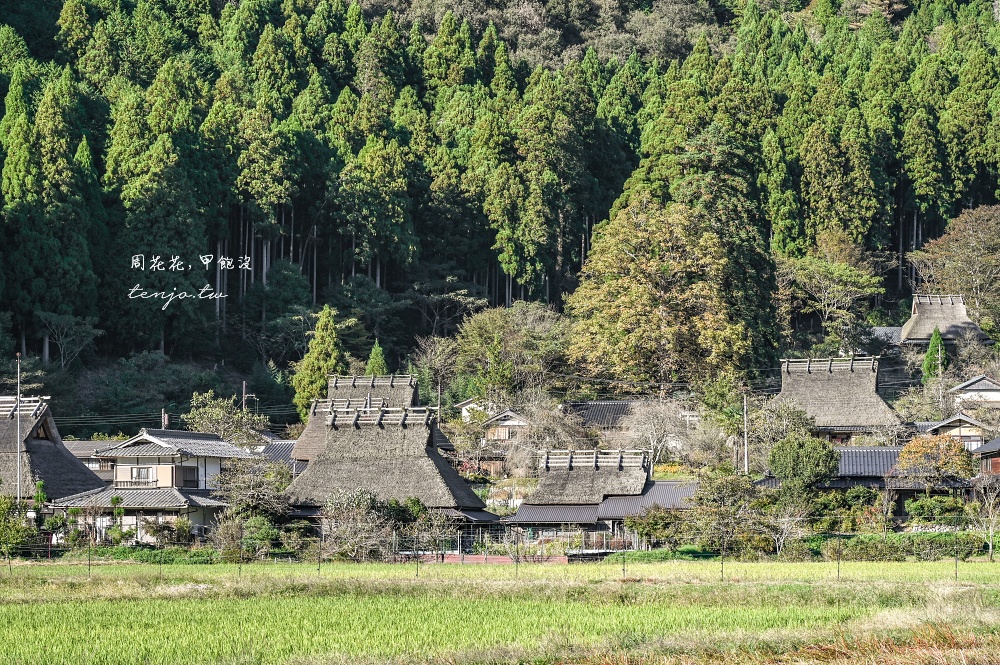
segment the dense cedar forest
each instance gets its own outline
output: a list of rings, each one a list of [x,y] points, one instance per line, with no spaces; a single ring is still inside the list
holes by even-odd
[[[560,372],[631,382],[686,381],[715,371],[770,369],[781,354],[821,355],[878,349],[870,326],[899,322],[915,289],[963,288],[963,275],[944,275],[932,243],[962,211],[996,202],[1000,162],[999,29],[989,2],[818,0],[807,6],[748,1],[523,0],[506,3],[388,0],[346,4],[341,0],[5,0],[0,3],[2,214],[0,257],[0,349],[5,360],[21,349],[35,370],[69,376],[120,358],[118,373],[141,375],[164,358],[268,373],[277,383],[305,350],[306,335],[325,303],[337,310],[341,342],[351,357],[364,360],[378,338],[391,370],[405,371],[419,336],[454,336],[470,314],[522,300],[549,305],[558,323],[521,309],[528,322],[558,328]],[[114,409],[113,392],[92,376],[80,379],[82,391],[104,392],[107,401],[90,407]],[[970,306],[989,332],[992,300]],[[496,317],[495,344],[520,315]],[[202,375],[187,388],[215,385]]]

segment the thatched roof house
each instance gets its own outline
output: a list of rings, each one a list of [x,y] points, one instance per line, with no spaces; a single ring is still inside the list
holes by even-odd
[[[54,499],[86,491],[105,487],[105,482],[66,449],[56,427],[47,402],[42,398],[21,398],[20,403],[16,396],[0,396],[0,493],[11,495],[16,494],[18,482],[17,469],[17,457],[21,456],[21,492],[23,497],[32,497],[36,481],[42,481],[48,498]],[[17,428],[17,415],[20,411],[20,433]]]
[[[603,451],[546,451],[539,459],[539,480],[537,489],[524,501],[532,505],[600,504],[607,496],[640,495],[650,477],[649,457],[645,452]]]
[[[376,408],[380,406],[395,408],[404,408],[418,405],[418,387],[417,378],[412,375],[354,376],[331,375],[328,379],[328,393],[327,398],[335,401],[344,408]]]
[[[777,399],[791,403],[805,411],[814,421],[814,431],[833,440],[846,439],[852,435],[874,431],[876,428],[901,425],[901,418],[877,393],[879,357],[863,358],[811,359],[786,359],[781,361],[782,387]]]
[[[325,447],[327,435],[326,420],[332,408],[339,411],[385,409],[407,409],[418,404],[418,387],[416,377],[408,375],[370,376],[349,376],[331,375],[328,379],[328,397],[324,400],[317,400],[313,404],[307,424],[292,450],[291,459],[306,463]]]
[[[360,488],[370,490],[383,499],[403,500],[415,496],[430,508],[457,510],[470,520],[478,521],[477,511],[482,511],[486,506],[468,484],[442,457],[436,448],[431,411],[423,408],[339,409],[334,400],[328,399],[315,403],[308,427],[314,433],[306,440],[305,432],[293,451],[293,458],[310,460],[308,465],[287,490],[291,503],[298,506],[323,506],[333,493],[353,491]]]
[[[900,344],[928,345],[935,328],[939,329],[943,340],[947,343],[955,343],[969,334],[973,335],[985,344],[993,341],[969,318],[963,295],[924,295],[918,294],[913,297],[911,318],[903,325],[900,335]]]
[[[557,525],[572,525],[600,530],[620,531],[625,518],[641,515],[653,505],[671,509],[686,508],[698,486],[693,482],[651,481],[648,453],[640,451],[549,451],[540,456],[539,487],[519,506],[516,514],[505,520],[511,524],[542,529]]]

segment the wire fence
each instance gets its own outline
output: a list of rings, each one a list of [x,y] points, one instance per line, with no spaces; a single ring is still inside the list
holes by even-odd
[[[607,560],[618,555],[652,561],[673,559],[735,561],[923,561],[992,559],[990,544],[997,542],[1000,526],[963,516],[924,519],[902,531],[900,523],[889,521],[880,528],[826,529],[830,518],[798,518],[662,525],[655,534],[642,534],[622,528],[587,528],[576,525],[514,525],[508,524],[468,525],[422,530],[410,526],[397,529],[339,529],[285,530],[274,536],[242,528],[233,533],[207,532],[192,537],[174,538],[166,537],[144,542],[113,543],[106,533],[84,529],[72,543],[64,534],[38,532],[19,545],[2,550],[10,570],[13,560],[44,561],[92,565],[117,559],[156,565],[282,563],[322,566],[337,561],[429,564],[433,563],[476,564],[566,563]]]

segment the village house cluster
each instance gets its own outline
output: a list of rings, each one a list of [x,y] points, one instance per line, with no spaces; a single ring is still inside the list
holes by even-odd
[[[98,530],[111,526],[113,510],[120,526],[135,530],[138,541],[153,539],[142,530],[148,520],[173,522],[182,517],[190,521],[195,537],[206,537],[226,503],[216,494],[218,475],[232,460],[262,458],[287,464],[294,477],[286,493],[293,517],[316,521],[330,496],[365,488],[384,500],[415,498],[461,527],[487,529],[501,520],[456,468],[452,458],[453,445],[439,427],[435,409],[420,405],[415,376],[329,376],[327,398],[314,402],[305,429],[296,441],[275,440],[250,451],[211,434],[167,429],[144,429],[126,441],[63,441],[45,398],[0,396],[0,488],[30,499],[38,482],[44,483],[45,505],[32,507],[45,513],[90,512]],[[813,435],[831,441],[840,455],[839,468],[825,489],[892,488],[897,494],[897,511],[903,511],[903,500],[927,489],[921,482],[897,473],[895,465],[907,438],[927,434],[953,437],[979,460],[980,473],[1000,473],[1000,438],[992,438],[991,428],[967,413],[968,409],[1000,408],[1000,381],[988,376],[976,376],[950,389],[949,398],[958,411],[939,422],[905,422],[883,397],[885,368],[891,356],[782,360],[776,403],[788,402],[811,418]],[[538,480],[526,497],[511,496],[514,512],[502,521],[542,536],[570,528],[625,537],[624,520],[644,514],[650,507],[684,508],[698,488],[694,481],[654,481],[652,451],[639,448],[631,429],[643,400],[570,402],[559,407],[595,435],[595,445],[587,449],[540,449],[532,451],[528,474]],[[896,349],[927,346],[935,329],[951,347],[973,336],[981,344],[993,343],[968,316],[962,296],[915,296],[910,320],[901,328],[878,328],[874,332]],[[529,441],[530,419],[510,409],[486,416],[477,471],[501,473],[511,442]],[[894,445],[857,445],[887,431],[898,433]],[[470,400],[457,405],[466,421],[485,408]],[[952,479],[952,491],[968,490],[973,479]],[[780,481],[766,473],[759,485],[778,488]],[[680,411],[678,418],[698,420],[697,411]]]

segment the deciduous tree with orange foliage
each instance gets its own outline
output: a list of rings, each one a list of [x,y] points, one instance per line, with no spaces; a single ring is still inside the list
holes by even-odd
[[[900,454],[895,467],[896,476],[922,481],[927,492],[936,487],[947,487],[955,480],[966,480],[972,477],[976,471],[975,462],[960,440],[946,435],[918,436],[905,445]]]

